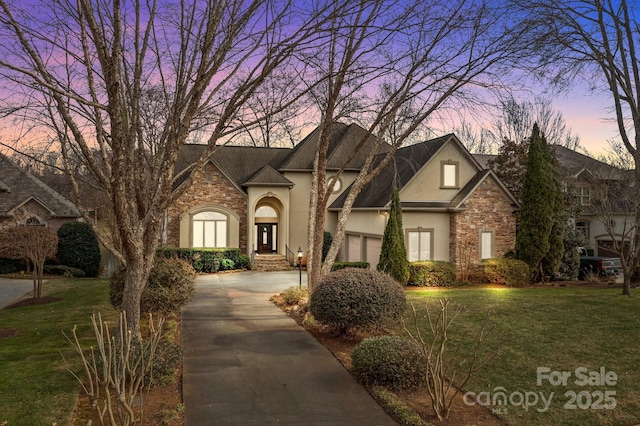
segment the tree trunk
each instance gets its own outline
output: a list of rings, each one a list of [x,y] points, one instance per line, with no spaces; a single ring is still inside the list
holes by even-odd
[[[631,279],[630,274],[625,273],[624,277],[622,295],[625,296],[631,296],[631,290],[630,292],[631,284]]]
[[[149,276],[151,267],[146,267],[141,255],[139,259],[129,259],[124,274],[124,280],[125,284],[122,297],[122,303],[121,308],[126,313],[127,329],[131,331],[134,335],[140,335],[140,327],[141,307],[140,309],[141,296]]]

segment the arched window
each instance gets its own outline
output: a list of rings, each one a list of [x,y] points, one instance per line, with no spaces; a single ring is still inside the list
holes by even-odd
[[[339,177],[338,179],[336,179],[333,185],[332,191],[333,193],[337,193],[341,191],[342,187],[342,181]],[[328,182],[330,182],[331,178],[327,178]]]
[[[277,213],[272,207],[268,206],[261,206],[256,210],[255,217],[268,218],[277,218]]]
[[[39,220],[35,217],[29,217],[26,221],[26,225],[33,226],[40,226],[41,224]]]
[[[199,213],[194,215],[192,220],[193,238],[193,247],[198,248],[221,248],[227,246],[227,238],[228,220],[227,216],[221,213],[209,211]]]

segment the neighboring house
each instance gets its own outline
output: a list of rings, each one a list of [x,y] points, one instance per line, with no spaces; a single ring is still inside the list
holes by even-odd
[[[561,168],[561,173],[565,188],[572,190],[579,208],[580,214],[576,221],[576,227],[584,234],[587,248],[593,250],[595,256],[618,256],[612,249],[612,238],[608,233],[601,219],[594,208],[593,203],[596,198],[602,197],[602,190],[606,187],[612,188],[627,184],[630,171],[624,171],[588,156],[560,146],[555,146],[555,153]],[[627,232],[634,222],[635,212],[626,211],[621,200],[611,199],[606,220],[613,221],[618,240],[626,221]],[[610,195],[617,198],[625,192],[614,192]],[[636,209],[639,204],[635,201]]]
[[[0,228],[4,228],[17,225],[38,225],[47,226],[56,230],[65,222],[77,219],[80,215],[76,207],[72,203],[38,179],[12,162],[8,157],[0,154]]]
[[[596,213],[593,204],[594,199],[601,197],[600,192],[605,186],[612,187],[619,186],[621,182],[628,182],[627,174],[632,172],[619,169],[591,157],[558,145],[550,146],[555,153],[559,167],[559,171],[565,191],[572,191],[579,214],[575,222],[576,228],[583,233],[585,240],[585,246],[598,256],[618,256],[611,250],[612,244],[612,238],[608,233],[603,223]],[[633,221],[633,212],[626,211],[622,202],[615,200],[611,200],[609,217],[614,223],[619,236],[626,221],[629,228],[629,220]],[[473,155],[486,168],[490,161],[496,155]]]
[[[514,247],[517,203],[492,171],[482,168],[453,134],[398,149],[390,163],[359,193],[347,224],[346,238],[338,259],[346,261],[368,261],[375,269],[378,259],[388,211],[394,185],[398,188],[403,209],[403,220],[409,260],[432,260],[457,261],[460,246],[468,247],[472,261],[501,256]],[[227,146],[220,147],[193,180],[190,188],[168,209],[162,244],[183,247],[238,247],[246,254],[286,254],[301,248],[306,251],[309,198],[316,143],[320,130],[316,129],[292,149]],[[328,152],[327,170],[329,179],[337,171],[368,133],[358,126],[335,123]],[[373,148],[375,140],[369,136],[363,149],[352,159],[341,178],[334,186],[328,209],[326,230],[333,233],[346,193],[363,165],[366,156]],[[183,148],[177,166],[177,176],[187,177],[188,169],[205,147],[199,145],[188,145]],[[391,147],[384,145],[376,161]],[[178,179],[177,185],[184,185],[185,179]]]

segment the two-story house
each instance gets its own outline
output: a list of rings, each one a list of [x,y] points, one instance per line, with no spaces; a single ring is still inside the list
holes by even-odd
[[[346,261],[366,261],[375,267],[377,263],[393,188],[398,187],[403,210],[403,221],[409,260],[442,260],[456,262],[461,243],[472,248],[474,260],[501,256],[514,247],[516,226],[517,202],[492,171],[482,167],[453,134],[398,149],[389,163],[358,195],[347,223],[346,238],[339,257]],[[288,248],[306,247],[309,200],[314,157],[319,130],[317,128],[292,149],[237,146],[222,146],[217,149],[203,169],[194,178],[190,188],[168,209],[163,244],[182,247],[239,247],[244,254],[274,253],[285,255]],[[358,126],[335,123],[327,156],[329,177],[341,168],[358,143],[367,138],[365,145],[350,163],[339,180],[334,186],[327,217],[326,230],[332,233],[347,193],[374,144],[373,138]],[[203,147],[198,145],[184,146],[177,166],[178,175],[202,153]],[[380,161],[389,147],[384,145],[375,161]],[[179,179],[177,185],[186,184]]]

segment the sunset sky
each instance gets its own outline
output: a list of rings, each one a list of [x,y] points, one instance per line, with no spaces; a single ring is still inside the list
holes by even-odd
[[[571,128],[572,133],[580,136],[581,145],[589,151],[594,154],[608,148],[607,140],[618,138],[619,136],[616,123],[613,121],[614,115],[611,110],[612,101],[604,94],[594,94],[575,89],[567,95],[554,99],[553,104],[554,110],[561,112],[567,124]]]
[[[567,125],[571,130],[573,134],[578,135],[582,146],[591,153],[596,154],[608,147],[608,140],[617,138],[618,134],[611,109],[612,101],[606,94],[594,94],[580,88],[578,81],[576,87],[565,94],[557,96],[552,100],[552,107],[554,111],[562,113]],[[5,144],[13,145],[18,136],[24,135],[25,128],[16,123],[12,123],[0,130],[0,140]],[[486,123],[477,123],[478,126],[489,127],[492,117],[485,117]],[[454,128],[451,124],[448,128],[444,127],[439,130],[443,133],[454,132]],[[474,114],[474,111],[467,111],[466,114]],[[26,138],[33,140],[33,134]],[[519,100],[525,100],[522,96]],[[531,98],[535,97],[532,93]]]

